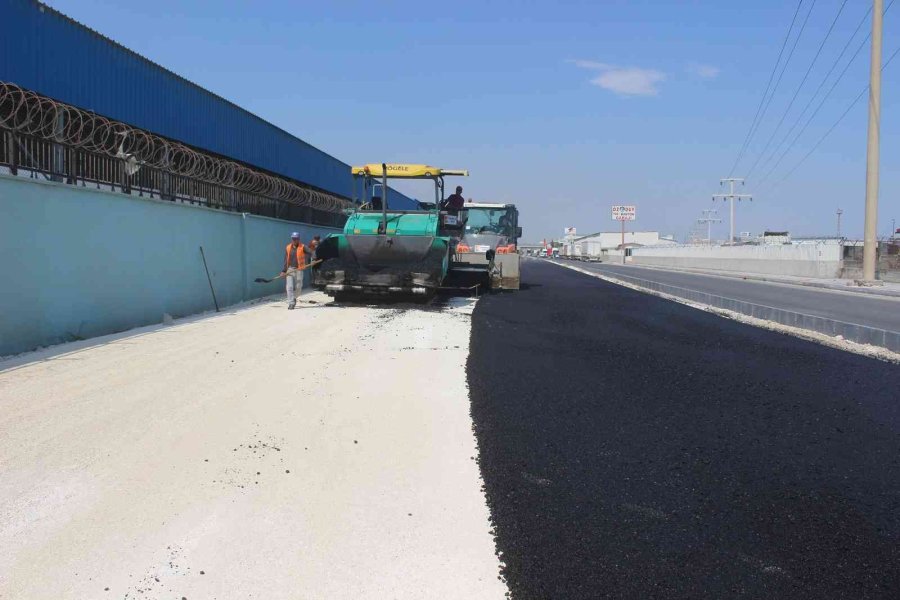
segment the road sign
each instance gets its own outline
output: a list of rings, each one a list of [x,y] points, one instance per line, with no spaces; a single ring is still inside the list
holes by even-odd
[[[627,252],[625,244],[625,221],[636,221],[636,207],[633,205],[614,205],[612,208],[612,220],[621,222],[621,228],[622,240],[621,244],[622,254],[622,261],[624,265],[626,261]]]
[[[614,205],[612,208],[612,220],[619,221],[632,221],[636,219],[636,207],[633,205]]]
[[[569,236],[575,236],[576,234],[576,228],[574,227],[566,227],[564,230],[564,235]]]

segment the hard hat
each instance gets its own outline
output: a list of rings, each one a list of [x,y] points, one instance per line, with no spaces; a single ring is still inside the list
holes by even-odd
[[[300,233],[298,232],[294,232],[291,234],[291,238],[294,239],[299,239],[300,237]]]

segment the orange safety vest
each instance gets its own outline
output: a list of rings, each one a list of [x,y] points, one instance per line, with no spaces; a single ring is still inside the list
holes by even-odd
[[[303,268],[305,264],[305,253],[304,246],[301,242],[296,248],[297,256],[297,262],[298,268]],[[293,247],[292,243],[288,243],[285,249],[285,263],[284,267],[286,271],[291,265],[290,260],[290,254]]]

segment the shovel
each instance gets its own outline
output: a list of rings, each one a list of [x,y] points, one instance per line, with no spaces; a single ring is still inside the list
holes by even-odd
[[[256,283],[270,283],[277,280],[285,277],[286,273],[283,272],[269,279],[263,278],[257,278],[253,281]],[[318,264],[324,261],[321,259],[312,261],[312,262],[297,269],[300,270],[305,270]]]

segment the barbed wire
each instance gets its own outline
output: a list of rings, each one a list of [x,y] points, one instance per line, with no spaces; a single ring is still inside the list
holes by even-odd
[[[288,180],[258,171],[236,162],[204,153],[185,145],[71,105],[62,103],[10,83],[0,81],[0,126],[25,134],[129,161],[134,166],[147,166],[211,183],[235,188],[245,192],[329,212],[339,212],[353,204],[349,201],[332,194],[304,187]]]

